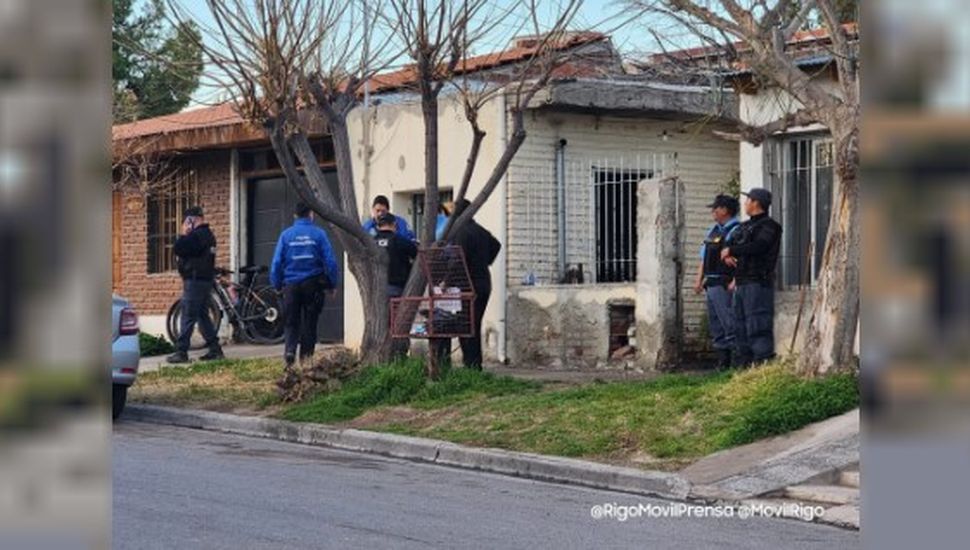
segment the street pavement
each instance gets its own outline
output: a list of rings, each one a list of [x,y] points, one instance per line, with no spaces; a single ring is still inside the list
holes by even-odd
[[[606,504],[666,507],[670,502],[621,493],[541,482],[356,453],[159,425],[122,421],[115,423],[113,439],[113,547],[118,549],[411,548],[719,548],[830,548],[851,549],[860,547],[860,533],[796,520],[765,518],[666,518],[592,519],[591,506]]]

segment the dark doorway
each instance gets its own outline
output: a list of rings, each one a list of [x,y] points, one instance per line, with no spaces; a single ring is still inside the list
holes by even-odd
[[[292,224],[294,208],[299,199],[284,178],[251,179],[247,184],[248,192],[248,240],[247,247],[249,264],[270,266],[278,238],[283,229]],[[324,309],[321,314],[318,331],[319,341],[327,343],[342,343],[344,338],[343,301],[343,276],[334,296],[328,296]],[[342,273],[344,265],[343,251],[334,235],[328,232],[335,256]],[[326,171],[325,176],[334,193],[337,189],[336,171]],[[268,283],[268,275],[262,275],[264,283]],[[317,220],[318,225],[324,226]]]

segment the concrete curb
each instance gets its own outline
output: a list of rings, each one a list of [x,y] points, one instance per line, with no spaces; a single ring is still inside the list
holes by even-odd
[[[430,463],[539,480],[579,485],[593,488],[614,490],[647,496],[683,500],[690,494],[690,482],[676,474],[613,466],[580,460],[487,448],[475,448],[437,440],[350,429],[338,429],[316,424],[300,423],[257,417],[249,417],[206,411],[131,404],[126,408],[123,419],[272,439],[281,441],[370,453]]]

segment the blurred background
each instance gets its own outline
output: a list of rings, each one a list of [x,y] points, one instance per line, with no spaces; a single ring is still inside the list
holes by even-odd
[[[100,548],[110,546],[110,417],[108,413],[108,357],[110,336],[109,243],[110,222],[108,141],[110,121],[110,3],[94,1],[0,0],[0,493],[0,548]]]
[[[887,0],[863,3],[863,71],[864,111],[862,135],[863,211],[862,359],[864,419],[862,524],[866,546],[874,548],[965,548],[970,534],[964,503],[970,493],[970,274],[970,2],[964,0],[934,0],[923,2]]]

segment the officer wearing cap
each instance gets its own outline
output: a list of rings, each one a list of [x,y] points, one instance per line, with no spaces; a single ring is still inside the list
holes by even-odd
[[[734,287],[735,337],[734,364],[743,366],[772,359],[775,355],[773,327],[774,321],[774,280],[782,233],[782,226],[767,214],[772,201],[772,192],[762,188],[754,188],[741,194],[746,196],[744,207],[749,219],[742,223],[731,237],[727,247],[721,251],[722,260],[734,269]]]
[[[739,225],[738,219],[739,203],[737,199],[728,195],[721,194],[716,196],[714,202],[708,205],[715,223],[708,231],[700,252],[701,261],[695,285],[695,293],[705,292],[708,314],[708,325],[714,348],[718,353],[717,368],[725,368],[730,367],[735,336],[734,329],[733,293],[729,286],[734,274],[734,268],[721,260],[721,252]]]
[[[180,236],[173,245],[173,251],[176,257],[178,271],[183,281],[183,292],[180,303],[182,311],[179,336],[175,342],[176,352],[166,358],[168,363],[185,363],[189,361],[188,352],[191,336],[197,323],[209,351],[199,359],[204,360],[216,360],[224,357],[218,338],[217,331],[208,313],[215,274],[216,239],[205,220],[202,207],[194,206],[185,210]]]

